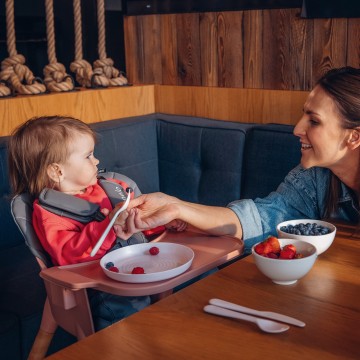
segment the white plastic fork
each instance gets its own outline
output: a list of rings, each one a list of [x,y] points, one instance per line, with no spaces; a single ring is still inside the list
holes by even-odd
[[[95,256],[105,239],[111,229],[113,225],[120,213],[126,210],[129,204],[131,191],[127,189],[128,194],[125,202],[120,209],[117,210],[117,211],[111,220],[96,244],[90,254],[91,257]]]

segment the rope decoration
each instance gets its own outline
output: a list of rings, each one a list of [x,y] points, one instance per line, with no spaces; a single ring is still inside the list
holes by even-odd
[[[17,53],[16,47],[14,11],[14,0],[6,0],[6,14],[7,36],[7,46],[9,57],[2,61],[1,64],[0,81],[4,82],[11,88],[14,93],[25,94],[29,95],[34,94],[44,93],[46,89],[45,85],[41,83],[40,79],[36,78],[30,70],[25,64],[25,57],[22,55]]]
[[[104,0],[97,0],[97,7],[98,29],[98,43],[99,59],[94,62],[94,69],[96,72],[98,71],[109,79],[110,86],[122,86],[127,84],[128,82],[126,78],[119,70],[114,67],[114,63],[112,59],[107,57],[105,46],[105,13]]]
[[[6,82],[2,81],[0,83],[0,98],[2,97],[6,97],[11,95],[11,90],[6,84]]]
[[[76,74],[76,79],[79,84],[84,87],[109,87],[109,81],[105,76],[101,74],[101,71],[93,71],[91,65],[87,61],[83,59],[82,42],[82,30],[81,7],[81,0],[73,0],[74,16],[75,40],[75,59],[70,65],[70,70]]]
[[[44,82],[48,90],[52,92],[61,92],[70,91],[74,89],[74,81],[70,75],[66,73],[66,69],[64,65],[57,62],[55,47],[54,15],[53,8],[53,0],[45,0],[46,20],[46,26],[48,49],[47,49],[49,64],[45,66],[43,71],[44,75]]]

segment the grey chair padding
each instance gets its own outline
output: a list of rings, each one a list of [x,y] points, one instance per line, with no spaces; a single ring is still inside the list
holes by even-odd
[[[11,213],[15,222],[24,238],[26,244],[29,248],[31,252],[35,257],[40,259],[47,267],[51,267],[53,265],[48,254],[44,250],[33,228],[32,221],[33,201],[28,193],[24,193],[14,197],[11,202]]]

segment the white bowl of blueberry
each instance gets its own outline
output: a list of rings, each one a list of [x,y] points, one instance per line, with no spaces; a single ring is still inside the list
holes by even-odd
[[[278,237],[281,238],[295,239],[305,241],[312,244],[316,247],[318,255],[326,251],[331,245],[335,237],[336,232],[336,228],[333,224],[323,221],[319,220],[301,219],[296,220],[291,220],[283,222],[277,225],[277,229]]]

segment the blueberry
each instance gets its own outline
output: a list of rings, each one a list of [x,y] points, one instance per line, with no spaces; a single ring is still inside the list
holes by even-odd
[[[108,269],[109,269],[109,268],[114,266],[114,263],[113,262],[109,262],[105,264],[105,268]]]
[[[282,231],[290,234],[303,235],[310,235],[314,236],[323,235],[330,233],[331,231],[330,229],[324,226],[316,224],[317,223],[298,223],[300,224],[293,225],[289,224],[288,226],[283,226],[279,229]]]

